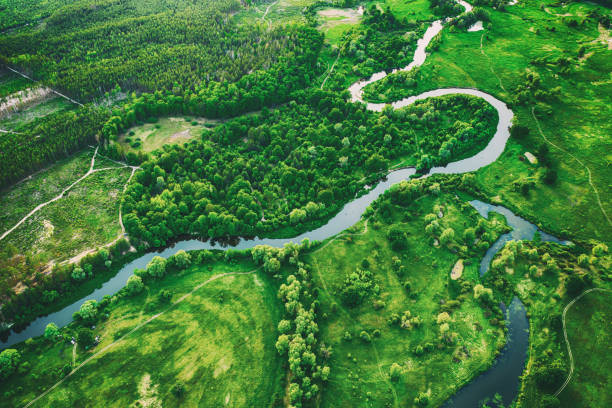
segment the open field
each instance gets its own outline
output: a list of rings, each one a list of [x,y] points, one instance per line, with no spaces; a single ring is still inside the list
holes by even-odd
[[[461,32],[447,28],[443,30],[439,49],[433,51],[416,76],[416,86],[402,92],[397,83],[389,101],[435,88],[454,86],[475,87],[511,103],[518,123],[529,128],[529,134],[521,140],[516,139],[507,147],[502,159],[476,173],[479,185],[493,196],[499,196],[503,202],[510,203],[523,213],[539,220],[550,229],[577,235],[582,238],[610,239],[612,228],[610,221],[612,190],[607,182],[612,176],[609,164],[611,159],[605,152],[611,148],[609,135],[612,131],[608,118],[612,115],[609,72],[612,68],[612,52],[601,38],[601,28],[595,18],[585,19],[586,14],[600,7],[584,4],[576,4],[556,8],[558,13],[568,13],[575,17],[559,17],[539,9],[540,1],[529,0],[506,8],[505,12],[490,10],[491,24],[484,32]],[[539,145],[548,145],[553,168],[559,176],[553,185],[537,182],[526,196],[516,191],[515,185],[531,178],[533,170],[518,160],[518,154],[539,149]],[[515,100],[524,89],[530,71],[540,78],[526,101]],[[566,152],[571,153],[590,169],[593,187],[589,183],[589,174],[585,167]],[[573,18],[581,21],[577,28],[566,22]],[[558,87],[557,96],[545,96],[554,87]],[[384,95],[388,88],[375,84],[380,94]],[[602,213],[594,187],[606,214]],[[558,63],[560,59],[567,58],[568,64]],[[549,143],[540,135],[538,124]]]
[[[36,255],[47,261],[62,261],[88,249],[92,249],[107,243],[119,236],[121,229],[118,220],[120,198],[125,184],[131,172],[129,168],[118,168],[92,174],[74,187],[63,198],[46,206],[29,218],[2,241],[2,246],[9,245],[14,246],[21,253]]]
[[[131,128],[118,138],[119,142],[127,151],[131,150],[149,152],[160,148],[166,144],[182,144],[194,138],[199,138],[204,131],[208,128],[203,124],[214,124],[218,122],[200,118],[170,117],[160,118],[156,123],[148,123]]]
[[[0,206],[5,210],[0,215],[0,232],[4,232],[10,228],[19,220],[39,204],[53,198],[72,183],[79,177],[86,173],[89,168],[94,149],[86,149],[70,158],[61,161],[33,175],[29,178],[0,193]]]
[[[612,333],[610,329],[610,323],[612,319],[612,305],[610,301],[612,294],[608,292],[591,292],[579,300],[568,312],[566,316],[567,332],[575,363],[575,369],[572,378],[567,387],[559,396],[562,407],[609,407],[612,403],[612,396],[609,392],[609,386],[611,378],[612,358]]]
[[[2,128],[14,131],[18,131],[25,125],[39,118],[41,118],[53,113],[73,108],[75,105],[61,97],[55,96],[34,105],[13,113],[6,117],[0,120],[0,128]]]
[[[444,227],[454,228],[459,246],[466,226],[475,226],[479,217],[472,208],[444,193],[439,197],[427,195],[403,208],[394,206],[385,223],[378,214],[351,229],[351,234],[337,239],[306,257],[319,290],[322,314],[322,341],[332,347],[332,376],[322,395],[322,406],[409,406],[418,395],[427,394],[432,407],[440,404],[491,362],[496,350],[504,341],[503,330],[488,321],[492,314],[473,299],[471,287],[478,281],[478,261],[484,249],[464,252],[459,256],[448,249],[456,250],[455,243],[438,247],[432,245],[434,238],[423,238],[424,216],[439,209],[444,216],[437,221]],[[360,270],[370,270],[373,287],[363,302],[353,307],[347,305],[343,293],[344,282],[350,274]],[[401,227],[407,235],[407,250],[393,251],[387,238],[390,224]],[[454,340],[447,343],[437,320],[444,309],[449,312],[449,324]],[[494,216],[485,225],[489,239],[493,240],[504,226],[503,221]],[[403,329],[400,322],[393,323],[389,321],[393,314],[403,315],[407,309],[420,323],[411,322]],[[461,278],[451,282],[449,275],[459,257],[465,260]],[[359,334],[366,331],[371,341],[364,341]],[[462,295],[461,286],[468,288]],[[390,369],[394,363],[400,367]]]
[[[231,265],[223,263],[212,266],[194,266],[185,271],[148,284],[143,293],[131,298],[123,297],[105,308],[108,318],[97,324],[94,334],[100,337],[100,344],[88,351],[76,346],[75,367],[120,338],[112,347],[96,356],[38,402],[39,406],[75,407],[88,406],[129,406],[139,400],[142,406],[175,406],[180,403],[184,406],[269,406],[280,391],[282,374],[274,345],[279,314],[275,288],[266,277],[256,273],[222,277],[205,285],[174,307],[169,306],[199,284],[222,273],[246,272],[256,268],[249,262]],[[3,395],[8,391],[10,396],[2,399],[0,406],[17,406],[28,402],[61,378],[57,373],[66,364],[72,364],[72,347],[67,340],[48,341],[40,338],[29,344],[21,344],[18,348],[29,365],[28,371],[18,378],[19,389],[14,381],[2,382],[0,388]],[[178,380],[185,385],[184,395],[178,399],[170,390]],[[124,335],[163,310],[163,315],[129,335]],[[162,299],[160,291],[169,291],[172,297],[166,304]],[[62,331],[70,339],[77,327],[73,326]]]

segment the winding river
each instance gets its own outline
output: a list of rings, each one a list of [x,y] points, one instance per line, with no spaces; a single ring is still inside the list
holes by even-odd
[[[505,404],[509,403],[516,397],[520,376],[524,366],[528,344],[528,324],[524,306],[516,297],[505,311],[509,330],[507,344],[491,368],[464,387],[443,406],[448,407],[477,407],[479,402],[498,393],[502,395]],[[225,249],[213,243],[196,240],[184,240],[160,252],[151,252],[127,264],[112,278],[91,294],[55,313],[36,319],[23,332],[11,334],[6,342],[0,343],[0,349],[42,334],[47,324],[53,322],[61,327],[70,323],[73,315],[84,301],[90,299],[100,300],[106,295],[112,295],[124,286],[127,279],[136,268],[143,268],[156,254],[166,258],[180,250]],[[475,171],[494,162],[502,153],[508,140],[513,114],[504,102],[482,91],[466,88],[442,88],[394,102],[390,105],[396,109],[407,106],[419,100],[450,94],[464,94],[483,98],[498,111],[499,120],[495,134],[485,148],[472,157],[454,162],[442,167],[432,168],[426,176],[432,174],[455,174]],[[260,244],[280,247],[289,242],[300,242],[304,239],[321,241],[342,232],[359,221],[366,208],[391,186],[401,181],[410,179],[416,172],[414,168],[406,168],[390,172],[387,177],[364,195],[346,204],[338,214],[321,227],[292,238],[278,239],[259,238],[251,240],[240,240],[234,249],[248,249]],[[481,275],[485,273],[491,260],[509,239],[532,239],[537,228],[505,208],[473,200],[472,205],[486,218],[491,210],[505,215],[509,225],[514,228],[511,233],[502,235],[487,252],[481,263]],[[426,58],[426,46],[442,29],[447,20],[434,21],[418,42],[413,61],[407,66],[398,70],[407,71],[423,64]],[[362,95],[365,86],[386,77],[387,72],[373,74],[368,80],[356,82],[349,89],[353,102],[363,102]],[[380,112],[386,104],[366,103],[367,109]],[[552,236],[542,233],[542,239],[561,242]],[[469,11],[473,7],[464,1],[457,1]]]

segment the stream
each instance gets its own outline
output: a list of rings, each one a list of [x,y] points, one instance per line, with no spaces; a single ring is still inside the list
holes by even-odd
[[[478,402],[492,397],[497,393],[501,395],[505,404],[510,403],[516,396],[528,349],[528,323],[524,305],[515,297],[509,307],[505,310],[508,330],[508,341],[501,353],[490,368],[460,390],[445,403],[443,407],[479,407]],[[136,268],[144,268],[153,257],[158,255],[166,258],[179,250],[228,249],[212,243],[195,240],[183,240],[160,252],[150,252],[127,264],[113,277],[92,293],[59,311],[35,320],[21,332],[11,334],[6,342],[0,343],[1,349],[33,337],[42,335],[47,324],[53,322],[60,327],[70,324],[74,312],[78,311],[83,301],[91,299],[100,300],[106,295],[112,295],[121,289]],[[465,94],[483,98],[498,111],[499,120],[495,134],[484,149],[472,157],[450,163],[445,166],[432,168],[428,174],[455,174],[475,171],[492,163],[500,156],[510,135],[509,131],[514,113],[503,102],[484,92],[469,88],[444,88],[430,91],[391,103],[392,107],[397,109],[427,98],[453,94]],[[368,206],[392,185],[411,178],[416,172],[414,168],[405,168],[390,172],[388,176],[365,194],[346,204],[339,213],[321,227],[292,238],[276,239],[258,238],[250,240],[240,240],[232,249],[248,249],[260,244],[280,247],[289,242],[299,243],[306,238],[312,241],[321,241],[338,234],[357,223]],[[513,231],[500,237],[487,252],[481,263],[480,272],[484,274],[495,254],[511,239],[532,239],[537,230],[536,226],[515,215],[508,209],[476,200],[470,202],[484,218],[492,211],[504,215]],[[427,55],[425,50],[430,41],[441,31],[446,20],[436,20],[426,31],[422,39],[418,41],[413,61],[406,67],[392,71],[408,71],[423,64]],[[362,95],[364,86],[386,77],[387,72],[373,74],[370,79],[352,84],[349,89],[353,102],[363,102]],[[367,109],[380,112],[386,104],[366,103]],[[540,231],[543,240],[562,242],[556,238]],[[461,0],[458,2],[469,11],[472,6]]]

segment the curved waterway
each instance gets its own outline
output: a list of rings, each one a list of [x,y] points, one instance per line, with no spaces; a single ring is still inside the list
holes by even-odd
[[[445,403],[444,407],[479,407],[478,402],[492,397],[497,393],[501,395],[505,404],[509,403],[516,397],[520,375],[523,369],[528,345],[528,324],[524,306],[516,297],[505,311],[509,329],[508,342],[491,368],[464,387]],[[23,332],[11,334],[6,342],[0,343],[0,349],[42,334],[47,324],[53,322],[61,327],[70,323],[73,315],[84,301],[90,299],[101,300],[104,296],[114,294],[123,287],[136,268],[145,268],[147,263],[156,255],[167,257],[180,250],[227,249],[210,242],[195,240],[183,240],[160,252],[150,252],[127,264],[112,278],[91,294],[55,313],[36,319]],[[432,174],[455,174],[475,171],[494,162],[502,153],[508,140],[513,114],[504,102],[482,91],[468,88],[445,88],[431,91],[395,102],[390,105],[396,109],[407,106],[419,100],[451,94],[465,94],[483,98],[497,110],[499,119],[495,134],[485,148],[472,157],[454,162],[442,167],[432,168],[426,176]],[[248,249],[260,244],[280,247],[289,242],[299,243],[304,239],[321,241],[342,232],[359,221],[366,208],[391,186],[403,180],[407,180],[416,173],[415,168],[406,168],[390,172],[387,177],[364,195],[346,204],[338,214],[321,227],[292,238],[280,239],[259,238],[251,240],[240,240],[232,249]],[[502,235],[487,252],[481,263],[481,276],[486,271],[491,260],[509,239],[532,239],[537,228],[503,207],[490,205],[479,201],[471,201],[472,205],[486,218],[491,210],[506,215],[508,223],[514,229],[511,233]],[[442,30],[444,21],[439,20],[432,23],[418,42],[413,61],[407,66],[398,70],[407,71],[423,64],[426,58],[426,48],[430,41]],[[381,72],[373,75],[370,79],[353,84],[349,89],[353,102],[363,102],[362,95],[364,86],[386,77],[387,73]],[[367,108],[373,111],[381,111],[386,104],[366,103]],[[543,240],[562,241],[541,232]],[[470,4],[460,0],[466,11],[472,10]]]
[[[497,393],[501,396],[504,406],[509,406],[517,395],[520,383],[520,377],[524,369],[529,343],[529,324],[524,306],[518,298],[514,297],[508,308],[501,306],[506,318],[508,333],[506,344],[490,368],[462,388],[441,407],[446,408],[456,407],[461,408],[474,408],[481,407],[483,402],[492,400]],[[486,203],[479,200],[474,200],[469,202],[483,217],[487,218],[491,212],[499,213],[505,217],[508,225],[512,228],[511,232],[501,235],[487,251],[480,264],[480,277],[488,271],[491,262],[497,253],[511,240],[533,240],[537,231],[543,241],[554,242],[565,245],[571,243],[559,239],[538,229],[535,225],[518,216],[508,209],[502,206]]]

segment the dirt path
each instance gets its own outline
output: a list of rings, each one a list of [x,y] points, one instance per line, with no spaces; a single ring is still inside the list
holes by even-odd
[[[29,407],[58,387],[70,377],[82,368],[89,362],[95,358],[98,357],[123,340],[127,337],[169,311],[189,297],[198,290],[209,283],[226,276],[237,275],[246,275],[254,273],[261,268],[258,268],[247,272],[230,272],[218,274],[199,284],[190,291],[171,304],[169,307],[136,326],[124,335],[90,356],[77,366],[68,374],[42,393],[25,405],[24,408]]]
[[[568,155],[576,161],[583,167],[585,168],[588,174],[588,181],[595,194],[597,201],[601,211],[608,223],[608,224],[612,226],[612,222],[604,209],[598,191],[592,181],[592,175],[591,171],[588,166],[575,156],[568,151],[555,144],[548,139],[544,134],[542,130],[539,122],[535,114],[535,109],[536,108],[532,107],[531,112],[533,117],[535,121],[539,132],[543,139],[549,144]]]
[[[573,304],[587,294],[594,291],[600,291],[605,292],[612,293],[612,290],[601,288],[593,288],[585,291],[570,302],[566,306],[563,311],[562,318],[563,330],[565,341],[567,347],[568,353],[570,360],[570,370],[568,376],[562,386],[558,389],[554,395],[556,397],[562,392],[569,383],[572,377],[574,369],[574,361],[573,356],[568,338],[567,332],[566,319],[566,314]]]
[[[94,169],[96,158],[98,155],[99,146],[95,148],[88,171],[78,179],[64,189],[55,197],[37,206],[20,220],[11,228],[0,235],[0,240],[2,240],[22,224],[29,218],[46,206],[64,197],[66,193],[83,180],[92,174],[103,171],[118,169],[129,167],[133,170],[130,175],[124,186],[123,191],[124,193],[135,172],[140,167],[132,166],[105,157],[107,159],[122,165],[122,167],[106,167],[98,169]],[[125,228],[122,221],[121,204],[119,207],[119,220],[121,228],[121,233],[119,237],[104,246],[109,246],[113,244],[125,234]],[[70,259],[69,262],[76,262],[89,253],[91,253],[94,249],[85,251]],[[105,156],[100,155],[101,158]]]
[[[49,88],[52,92],[61,97],[69,101],[82,107],[84,106],[84,105],[77,101],[55,90],[51,88]],[[37,81],[25,74],[14,69],[10,67],[6,66],[6,68],[15,73],[19,75],[36,83],[40,83]]]
[[[337,62],[338,62],[341,52],[340,48],[338,51],[338,54],[336,58],[328,72],[328,73],[321,85],[320,89],[324,89],[323,88],[327,80],[332,73]]]

